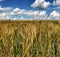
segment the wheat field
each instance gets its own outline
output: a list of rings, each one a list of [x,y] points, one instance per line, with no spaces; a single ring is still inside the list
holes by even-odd
[[[56,21],[51,20],[53,21],[41,21],[43,20],[39,21],[12,21],[8,20],[10,21],[0,21],[0,57],[60,57],[60,21],[56,20]]]

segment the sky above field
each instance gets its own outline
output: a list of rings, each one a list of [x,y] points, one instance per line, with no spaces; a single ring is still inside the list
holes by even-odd
[[[60,17],[60,0],[0,0],[0,19],[9,20],[7,19],[20,20],[34,20],[32,19],[37,20],[35,19],[39,20],[37,19],[41,20],[48,19],[49,20],[54,19],[52,20],[59,19]]]

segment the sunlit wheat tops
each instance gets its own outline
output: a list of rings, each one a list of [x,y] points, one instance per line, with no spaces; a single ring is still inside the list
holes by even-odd
[[[60,57],[60,21],[8,21],[10,22],[6,21],[1,21],[0,24],[0,57]]]

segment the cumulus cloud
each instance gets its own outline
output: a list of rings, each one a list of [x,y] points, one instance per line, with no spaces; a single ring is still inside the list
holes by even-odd
[[[11,12],[12,8],[8,7],[3,8],[3,7],[0,6],[0,20],[3,19],[9,19],[9,13]]]
[[[60,0],[55,0],[53,3],[53,5],[58,6],[60,6]]]
[[[0,12],[8,12],[12,10],[12,8],[8,7],[2,8],[0,5]]]
[[[46,0],[35,0],[35,2],[30,6],[34,8],[46,9],[51,3],[49,2],[44,1]]]
[[[46,11],[42,11],[38,14],[41,16],[45,16],[46,15]]]
[[[17,15],[21,14],[26,10],[22,9],[19,9],[18,7],[14,9],[13,9],[11,13],[9,14],[13,15]]]
[[[56,5],[60,6],[60,0],[56,0]]]
[[[45,9],[51,5],[60,6],[60,0],[54,0],[53,3],[47,2],[44,0],[35,0],[35,1],[32,5],[31,3],[31,7],[36,8]]]
[[[56,17],[60,16],[60,13],[56,12],[58,11],[52,11],[54,12],[50,13],[51,16]]]
[[[49,15],[45,12],[47,11],[37,11],[39,10],[35,11],[31,10],[26,10],[18,8],[18,7],[11,10],[9,7],[4,8],[0,7],[0,21],[1,19],[6,20],[10,19],[13,20],[18,20],[16,19],[23,20],[46,20],[59,19],[60,17],[60,13],[56,11],[52,11],[49,16],[50,17],[46,17]],[[7,8],[8,8],[8,9],[7,10]],[[4,9],[5,9],[5,10],[4,11]],[[2,11],[2,12],[1,13],[1,11]],[[7,11],[7,12],[6,13],[6,11]]]
[[[50,20],[56,20],[54,19],[59,20],[60,18],[60,13],[56,11],[53,11],[49,14],[51,15],[47,18]]]
[[[31,7],[36,8],[42,9],[43,10],[47,9],[50,5],[53,6],[51,5],[55,6],[53,8],[55,9],[49,14],[51,15],[46,14],[46,11],[41,11],[41,12],[36,15],[38,15],[38,19],[46,19],[50,20],[55,19],[59,19],[60,17],[60,13],[56,11],[55,12],[56,7],[58,9],[60,9],[60,0],[54,0],[53,3],[47,2],[44,0],[35,0],[35,1],[31,6]]]
[[[0,16],[0,20],[4,19],[2,20],[8,20],[10,18],[8,14],[6,13],[1,13]]]

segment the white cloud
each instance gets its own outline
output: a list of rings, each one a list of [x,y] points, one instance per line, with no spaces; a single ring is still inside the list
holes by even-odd
[[[56,12],[58,11],[54,11],[50,13],[50,16],[56,17],[60,16],[60,13]]]
[[[7,9],[7,8],[2,8],[2,7],[0,7],[0,21],[2,18],[3,20],[8,20],[8,19],[11,19],[11,20],[17,20],[18,19],[18,20],[52,20],[52,19],[59,19],[60,18],[60,13],[56,11],[53,11],[51,12],[49,17],[47,17],[48,15],[47,14],[46,11],[33,11],[33,10],[24,10],[24,9],[21,9],[17,7],[17,8],[11,10],[12,9],[4,10],[4,9]],[[7,11],[7,12],[4,12],[4,11]],[[9,11],[11,11],[9,12]],[[9,8],[9,7],[8,8]],[[2,12],[1,11],[2,11]]]
[[[42,11],[38,14],[41,16],[45,16],[46,15],[46,11]]]
[[[31,7],[36,8],[46,9],[51,3],[49,2],[44,1],[46,0],[35,0],[35,1],[31,6]]]
[[[39,11],[25,11],[23,14],[30,16],[35,16],[39,14]]]
[[[7,11],[9,11],[13,8],[8,7],[2,8],[0,5],[0,11],[4,11],[2,12]]]
[[[17,12],[21,10],[17,7],[18,8],[13,9],[13,12]]]
[[[40,19],[44,20],[42,19],[47,19],[47,16],[46,11],[26,11],[24,14],[32,18],[29,19],[32,20],[40,20],[38,19],[42,20]]]
[[[8,14],[6,13],[1,13],[0,16],[6,16]]]
[[[13,15],[17,15],[21,14],[26,10],[22,9],[19,9],[18,7],[14,9],[13,9],[11,13],[9,14]]]
[[[1,19],[5,20],[10,19],[9,15],[6,13],[1,13],[0,16],[0,21]]]
[[[11,17],[9,15],[12,9],[13,8],[7,7],[4,8],[0,6],[0,20],[3,19],[9,19]]]
[[[51,15],[47,18],[50,20],[59,20],[60,18],[60,13],[56,11],[53,11],[49,14]]]
[[[60,0],[55,0],[53,3],[53,5],[60,6]]]
[[[42,6],[42,8],[47,8],[50,4],[50,2],[44,2]]]
[[[60,6],[60,0],[56,0],[56,5]]]

